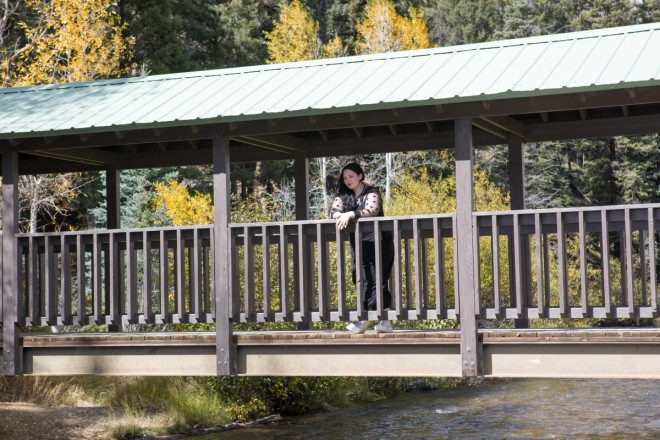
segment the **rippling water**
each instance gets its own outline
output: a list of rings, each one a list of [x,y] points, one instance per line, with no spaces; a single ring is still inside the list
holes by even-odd
[[[310,416],[289,418],[274,424],[196,437],[200,440],[315,439],[529,439],[660,439],[660,380],[591,380],[535,379],[493,383],[456,389],[419,393],[408,393],[393,399],[361,405],[344,410]]]

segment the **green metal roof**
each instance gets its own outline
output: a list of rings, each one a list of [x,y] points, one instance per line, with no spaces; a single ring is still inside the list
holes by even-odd
[[[0,138],[12,138],[238,121],[451,103],[660,85],[660,23],[432,49],[187,73],[0,90]]]

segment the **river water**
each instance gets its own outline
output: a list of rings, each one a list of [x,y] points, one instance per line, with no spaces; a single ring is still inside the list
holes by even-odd
[[[420,439],[660,439],[660,380],[612,380],[526,379],[476,385],[454,389],[423,392],[406,393],[395,398],[356,406],[348,409],[302,417],[287,418],[283,421],[267,425],[195,437],[196,440],[340,439],[390,439],[395,440]]]

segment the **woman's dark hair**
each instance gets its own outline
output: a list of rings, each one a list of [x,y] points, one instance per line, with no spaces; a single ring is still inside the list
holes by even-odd
[[[337,185],[337,194],[340,198],[344,206],[345,211],[351,211],[357,209],[357,204],[354,191],[348,188],[344,183],[343,174],[345,170],[350,170],[354,172],[359,175],[363,175],[361,181],[364,181],[364,174],[363,170],[360,165],[354,162],[352,162],[345,165],[342,169],[340,173]]]

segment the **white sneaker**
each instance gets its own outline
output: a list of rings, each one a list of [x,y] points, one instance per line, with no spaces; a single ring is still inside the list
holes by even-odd
[[[390,321],[388,320],[383,320],[373,327],[376,333],[392,333],[393,329]]]
[[[346,327],[346,329],[355,334],[364,334],[367,328],[368,322],[369,321],[357,321],[353,323],[349,323]]]

